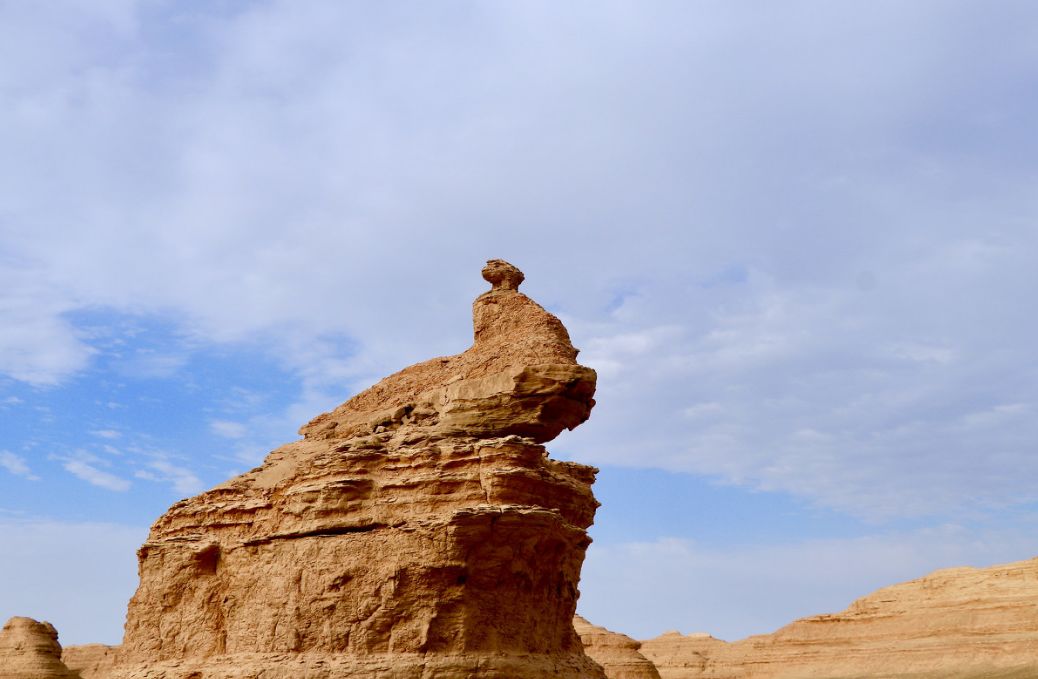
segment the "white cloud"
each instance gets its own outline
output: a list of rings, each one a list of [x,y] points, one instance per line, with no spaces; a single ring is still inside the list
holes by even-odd
[[[117,439],[121,437],[121,432],[111,429],[103,429],[99,430],[91,430],[89,433],[95,436],[106,439],[112,440]]]
[[[829,507],[872,519],[974,511],[1034,502],[1038,496],[1029,480],[1038,470],[1029,442],[1038,438],[1038,422],[1026,416],[1038,399],[1038,383],[1027,376],[1036,357],[1030,338],[1038,334],[1013,290],[1029,277],[1025,255],[996,248],[963,279],[951,274],[961,269],[954,255],[940,277],[940,255],[889,260],[886,285],[865,293],[856,287],[784,286],[770,276],[753,271],[736,298],[719,299],[710,291],[691,294],[684,308],[669,310],[671,322],[684,321],[682,329],[647,353],[628,352],[619,359],[589,351],[585,358],[593,368],[604,358],[608,369],[600,374],[599,404],[590,424],[567,436],[566,443],[582,460],[606,464],[654,466],[709,475],[755,488],[791,493]],[[665,297],[664,286],[647,288],[627,306],[632,319],[660,313],[647,300]],[[630,321],[589,327],[598,337],[586,343],[591,347],[610,346],[610,337],[627,338]],[[956,253],[955,242],[944,248]]]
[[[132,485],[130,481],[100,469],[81,459],[67,459],[62,466],[70,473],[92,485],[113,491],[126,492]]]
[[[115,367],[116,371],[123,376],[139,379],[145,378],[150,379],[159,379],[168,378],[178,373],[187,362],[187,357],[179,354],[162,354],[150,349],[140,349],[133,354],[118,362]]]
[[[784,492],[871,517],[928,513],[1032,499],[1034,418],[1008,418],[1005,428],[981,427],[1002,403],[1038,403],[1032,374],[1038,331],[1028,304],[1038,290],[1031,254],[1035,249],[1031,120],[1038,118],[1034,99],[1018,95],[1032,79],[1034,7],[950,9],[938,2],[886,3],[870,8],[797,2],[780,9],[676,2],[647,11],[619,3],[566,6],[517,2],[422,12],[400,23],[391,7],[357,13],[349,4],[268,2],[220,12],[190,11],[172,21],[147,4],[119,3],[52,16],[11,6],[0,23],[10,54],[0,68],[10,105],[0,112],[0,177],[7,189],[0,210],[0,327],[0,373],[37,385],[52,385],[90,366],[95,339],[76,332],[75,311],[97,309],[161,317],[194,342],[258,342],[303,382],[301,402],[324,405],[407,363],[463,349],[471,338],[466,301],[484,288],[476,273],[487,256],[511,257],[529,274],[524,290],[566,316],[588,362],[601,370],[599,414],[565,441],[585,460],[681,469]],[[130,376],[169,377],[187,369],[187,354],[169,351],[129,356],[120,368]],[[266,434],[241,438],[237,451],[265,450]]]
[[[27,462],[21,457],[15,454],[5,450],[0,450],[0,465],[10,473],[17,476],[21,476],[30,480],[39,480],[39,477],[33,474]]]
[[[170,484],[174,491],[183,496],[188,496],[201,492],[204,488],[204,484],[190,469],[173,463],[166,459],[156,458],[147,463],[147,470],[138,471],[136,475],[141,478]]]
[[[212,420],[210,423],[210,429],[216,434],[224,438],[237,439],[243,438],[248,432],[247,428],[243,423],[224,420]]]
[[[0,373],[35,386],[47,386],[57,384],[63,378],[87,366],[92,350],[77,338],[75,328],[61,315],[74,308],[74,302],[65,296],[59,287],[46,284],[47,276],[37,268],[11,266],[0,257],[0,288],[5,292],[0,298],[0,319],[3,323],[4,332],[0,334]]]

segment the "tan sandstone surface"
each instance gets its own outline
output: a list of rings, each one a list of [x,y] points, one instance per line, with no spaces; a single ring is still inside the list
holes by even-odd
[[[0,679],[75,679],[75,675],[61,662],[62,649],[58,641],[58,633],[50,623],[37,621],[27,617],[13,617],[0,629]]]
[[[482,272],[493,287],[473,302],[474,345],[462,354],[426,361],[394,374],[301,428],[302,439],[273,451],[260,467],[174,506],[155,523],[139,554],[140,585],[129,605],[125,634],[111,677],[119,679],[298,679],[605,678],[601,669],[585,655],[573,627],[579,576],[597,503],[591,492],[595,468],[550,459],[542,444],[586,420],[594,403],[595,372],[579,363],[563,323],[517,290],[523,274],[502,260],[492,260]]]
[[[577,615],[574,619],[574,627],[579,636],[587,654],[604,669],[608,679],[661,679],[654,665],[639,652],[641,643],[625,635],[592,624]]]
[[[64,648],[61,657],[66,666],[81,679],[105,679],[114,667],[117,648],[100,644],[85,644],[87,645],[69,646]]]
[[[1038,676],[1038,559],[984,568],[955,568],[937,571],[925,577],[878,590],[858,600],[842,613],[813,616],[795,621],[773,633],[728,644],[704,634],[684,636],[673,632],[642,643],[642,653],[656,664],[662,679],[1032,679]]]

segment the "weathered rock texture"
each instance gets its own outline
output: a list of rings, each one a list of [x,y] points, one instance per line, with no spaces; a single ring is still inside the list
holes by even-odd
[[[574,626],[588,655],[603,668],[608,679],[661,679],[654,665],[639,652],[641,643],[625,635],[592,624],[577,615],[574,619]]]
[[[7,622],[0,632],[0,679],[75,679],[75,675],[61,662],[62,651],[55,628],[50,623],[37,621],[24,617],[14,617]]]
[[[64,647],[61,658],[67,667],[81,679],[107,679],[114,666],[117,648],[100,644],[88,644],[84,645]]]
[[[494,287],[474,301],[474,345],[462,354],[423,362],[393,375],[301,428],[302,440],[272,451],[262,466],[173,507],[157,521],[139,552],[140,585],[129,606],[125,637],[113,676],[126,679],[209,679],[239,677],[328,679],[350,677],[389,679],[603,677],[600,668],[586,657],[572,625],[580,571],[597,502],[591,492],[595,468],[548,459],[543,443],[586,420],[594,403],[595,372],[576,363],[577,353],[560,321],[517,290],[524,275],[511,265],[496,259],[483,272]]]
[[[942,570],[916,580],[884,588],[858,600],[842,613],[803,618],[769,635],[763,635],[728,644],[705,635],[683,636],[671,633],[643,643],[642,653],[656,664],[663,679],[997,679],[1038,677],[1038,559],[980,569],[958,568]]]

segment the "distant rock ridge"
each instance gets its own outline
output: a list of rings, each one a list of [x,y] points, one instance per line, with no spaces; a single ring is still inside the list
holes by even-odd
[[[64,648],[61,657],[66,666],[80,679],[106,679],[109,675],[114,666],[117,648],[100,644],[84,644],[86,645],[70,646]]]
[[[0,679],[78,679],[61,660],[62,649],[58,641],[58,634],[53,625],[47,622],[41,622],[25,617],[12,617],[0,631]]]
[[[702,634],[684,636],[672,632],[642,643],[641,653],[655,663],[663,679],[1033,679],[1038,676],[1038,559],[989,567],[942,569],[922,578],[884,588],[857,600],[842,613],[812,616],[798,620],[772,633],[727,643]]]
[[[140,585],[129,605],[125,636],[110,676],[120,679],[344,678],[397,679],[482,677],[506,679],[605,678],[600,668],[586,656],[572,625],[581,568],[597,503],[590,491],[597,469],[550,459],[541,444],[586,420],[594,404],[595,372],[576,363],[577,352],[561,322],[518,290],[524,274],[507,262],[492,259],[482,273],[493,286],[473,303],[474,345],[462,354],[426,361],[396,373],[301,428],[302,439],[273,451],[260,467],[172,507],[155,523],[139,554]]]

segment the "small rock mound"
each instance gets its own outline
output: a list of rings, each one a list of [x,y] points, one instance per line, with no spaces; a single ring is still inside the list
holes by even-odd
[[[58,634],[54,626],[47,622],[41,622],[25,617],[14,617],[7,622],[0,633],[0,679],[78,679],[61,660],[62,650],[58,640]]]
[[[639,652],[641,643],[627,636],[590,623],[580,616],[574,616],[574,626],[587,654],[604,669],[608,679],[661,679],[654,664]]]

